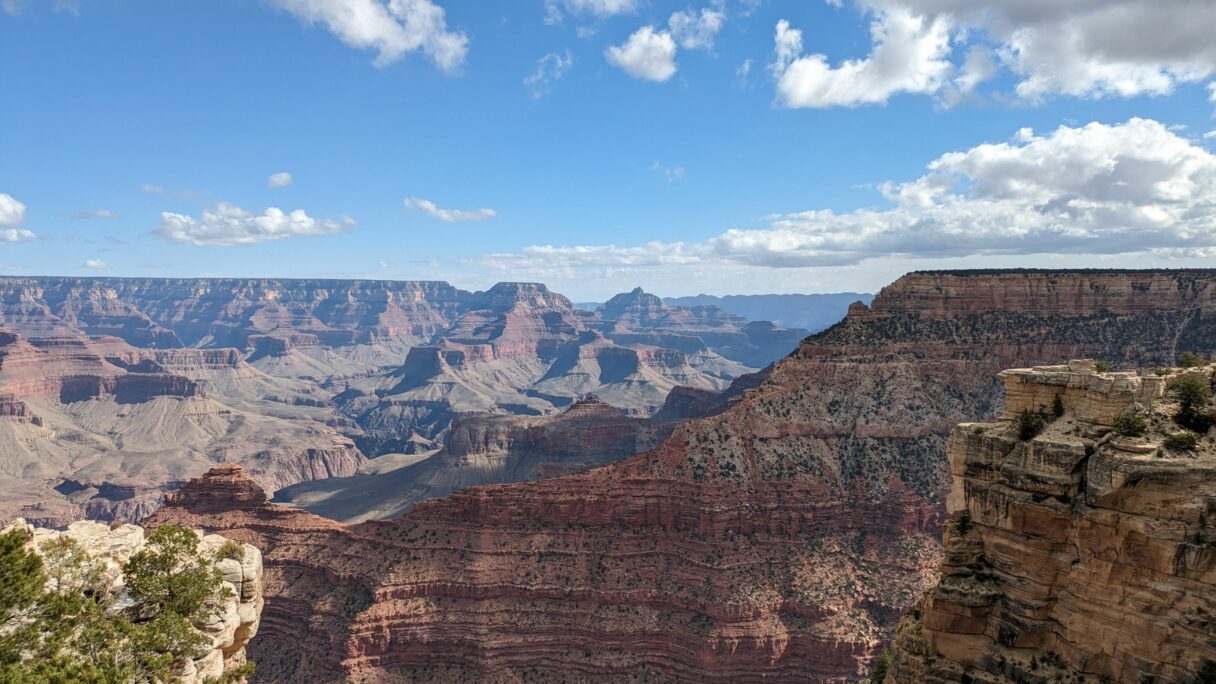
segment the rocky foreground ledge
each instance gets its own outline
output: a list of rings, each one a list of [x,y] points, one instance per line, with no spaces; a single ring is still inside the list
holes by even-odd
[[[207,611],[203,621],[193,625],[212,645],[203,655],[187,663],[173,680],[185,684],[202,684],[217,680],[246,663],[246,647],[258,630],[264,601],[262,586],[263,565],[260,550],[249,544],[241,544],[238,551],[228,549],[232,542],[219,534],[200,535],[199,550],[208,558],[214,558],[226,590],[218,604]],[[92,559],[100,562],[102,572],[98,586],[113,600],[108,602],[112,609],[138,613],[140,604],[132,599],[127,590],[124,568],[132,557],[148,545],[144,528],[133,524],[112,524],[93,521],[77,521],[62,531],[34,527],[19,519],[0,533],[16,528],[24,531],[29,538],[29,548],[43,556],[45,544],[61,537],[70,538]]]
[[[1210,437],[1186,432],[1176,424],[1179,379],[1190,375],[1210,389],[1214,367],[1158,371],[1161,375],[1098,372],[1093,361],[1075,361],[1070,364],[1002,372],[1007,392],[1007,412],[999,422],[959,424],[946,447],[953,480],[940,581],[902,621],[897,633],[893,663],[885,684],[1101,682],[1173,684],[1212,681],[1216,657],[1216,447]],[[1036,436],[1022,428],[1027,416],[1043,415],[1047,423]]]

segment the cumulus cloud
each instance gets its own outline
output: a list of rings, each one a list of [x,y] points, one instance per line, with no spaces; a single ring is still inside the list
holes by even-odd
[[[23,203],[6,193],[0,193],[0,226],[9,226],[18,225],[25,221],[25,217],[26,207]]]
[[[289,186],[293,181],[292,175],[288,172],[285,171],[272,174],[268,178],[268,186],[272,188],[281,188]]]
[[[774,68],[780,100],[790,106],[847,106],[885,101],[886,96],[897,92],[939,93],[949,101],[997,73],[997,60],[1017,77],[1016,94],[1033,103],[1053,94],[1086,97],[1157,95],[1171,93],[1177,84],[1205,80],[1216,72],[1216,12],[1209,1],[1179,0],[1077,0],[1070,2],[1028,2],[1024,0],[854,0],[860,11],[873,16],[871,56],[830,67],[823,55],[800,56],[802,34],[792,35],[779,25]],[[791,54],[789,46],[796,36],[798,49]]]
[[[167,240],[203,245],[241,245],[305,235],[323,235],[343,232],[353,226],[355,222],[347,216],[339,220],[319,219],[308,216],[303,210],[285,212],[273,206],[260,213],[250,212],[226,203],[220,203],[213,209],[204,211],[200,218],[171,212],[163,212],[156,232]]]
[[[549,24],[561,23],[565,13],[576,15],[589,15],[599,19],[622,14],[629,14],[635,12],[638,6],[638,0],[546,0],[545,5],[546,9],[545,22]]]
[[[676,73],[677,67],[675,61],[676,43],[671,33],[667,31],[657,31],[651,26],[645,26],[633,33],[624,44],[607,48],[605,55],[608,61],[635,78],[659,82],[667,81]]]
[[[12,243],[35,239],[36,235],[30,230],[18,227],[25,221],[26,206],[22,203],[7,193],[0,193],[0,242]]]
[[[802,55],[803,34],[783,19],[777,23],[775,42],[776,59],[772,67],[776,76],[779,99],[785,106],[817,108],[882,103],[896,93],[932,93],[940,89],[954,69],[948,58],[950,51],[950,27],[947,21],[918,16],[900,8],[877,11],[870,29],[873,45],[872,53],[864,59],[848,60],[835,67],[830,65],[826,56],[821,54]]]
[[[498,214],[495,210],[487,208],[473,210],[447,209],[439,207],[432,201],[420,198],[411,197],[404,200],[404,204],[407,209],[420,210],[434,218],[447,222],[481,221],[493,218]]]
[[[699,13],[690,9],[676,12],[670,16],[668,24],[673,37],[680,47],[687,49],[712,49],[715,36],[725,24],[726,14],[720,7],[707,7],[701,9]]]
[[[564,55],[556,52],[548,53],[537,61],[536,69],[522,81],[531,92],[534,99],[539,99],[549,92],[557,81],[563,78],[573,65],[572,52],[567,49]]]
[[[90,259],[85,261],[82,267],[86,269],[98,271],[104,271],[109,269],[109,264],[103,260],[97,259]]]
[[[879,186],[890,207],[838,213],[830,210],[813,210],[769,217],[767,227],[729,230],[701,243],[651,243],[642,247],[594,246],[534,246],[512,255],[489,255],[484,262],[493,266],[568,269],[636,267],[651,264],[690,264],[779,268],[845,266],[876,258],[899,257],[923,259],[1003,255],[1066,254],[1104,255],[1143,254],[1177,257],[1216,256],[1216,156],[1153,120],[1133,119],[1118,125],[1095,123],[1080,127],[1063,126],[1042,136],[1026,128],[1006,142],[981,144],[964,151],[947,153],[928,163],[926,173],[916,180]]]
[[[70,214],[70,218],[77,220],[93,220],[97,219],[110,220],[120,219],[119,214],[111,210],[103,208],[96,209],[84,210]]]
[[[468,37],[464,32],[448,30],[444,9],[429,0],[269,0],[273,4],[309,24],[320,24],[345,43],[353,47],[376,51],[375,65],[382,66],[392,64],[411,52],[423,52],[441,71],[454,74],[462,66],[468,51]]]

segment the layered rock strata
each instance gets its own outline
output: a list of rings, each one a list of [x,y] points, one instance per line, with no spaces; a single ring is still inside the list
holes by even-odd
[[[277,506],[240,506],[230,511],[195,512],[184,498],[157,516],[218,529],[265,546],[276,577],[263,642],[280,658],[263,675],[276,682],[318,671],[324,678],[516,681],[618,680],[847,682],[861,677],[904,613],[935,580],[942,549],[936,538],[952,476],[941,454],[949,431],[961,421],[1000,416],[1004,408],[997,371],[1082,356],[1106,358],[1117,366],[1165,362],[1185,350],[1208,352],[1212,274],[1141,272],[1004,273],[998,274],[913,273],[883,290],[871,308],[858,304],[843,323],[807,340],[717,415],[684,423],[661,445],[643,455],[578,475],[522,484],[479,487],[419,504],[400,520],[345,526]],[[1126,291],[1119,307],[1082,309],[1056,292]]]
[[[1211,386],[1213,367],[1143,377],[1128,373],[1098,373],[1091,361],[1002,372],[1007,392],[1008,411],[997,423],[964,423],[953,430],[946,448],[953,480],[940,581],[900,623],[889,684],[1065,682],[1190,684],[1216,673],[1216,448],[1210,436],[1200,436],[1193,449],[1165,440],[1184,431],[1172,421],[1178,405],[1169,385],[1180,376],[1190,375]],[[1033,439],[1020,440],[1018,414],[1052,406],[1058,396],[1064,413]],[[1143,436],[1121,436],[1110,428],[1122,414],[1138,415],[1147,425]]]

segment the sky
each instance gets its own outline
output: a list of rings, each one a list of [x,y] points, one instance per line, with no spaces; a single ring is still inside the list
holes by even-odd
[[[437,279],[475,290],[506,280],[541,281],[577,300],[600,300],[638,285],[662,295],[875,291],[907,271],[932,267],[1216,267],[1216,0],[413,0],[0,0],[0,273],[15,275],[204,276]]]

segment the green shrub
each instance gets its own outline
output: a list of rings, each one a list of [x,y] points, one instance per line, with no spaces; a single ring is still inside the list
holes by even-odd
[[[164,525],[148,537],[148,545],[130,559],[124,571],[129,592],[143,604],[138,614],[116,609],[110,596],[97,590],[101,565],[70,538],[62,537],[41,544],[42,557],[27,548],[28,536],[16,530],[0,535],[0,626],[0,682],[135,682],[170,681],[175,670],[187,658],[198,657],[211,641],[191,626],[204,616],[208,605],[221,594],[221,578],[199,552],[197,534],[185,528]]]
[[[1046,427],[1048,422],[1046,416],[1041,412],[1036,412],[1029,409],[1024,409],[1021,413],[1016,416],[1014,420],[1014,426],[1021,441],[1028,441],[1039,435]]]
[[[1171,383],[1170,387],[1178,393],[1179,409],[1174,418],[1176,423],[1190,430],[1203,434],[1211,427],[1212,421],[1205,411],[1206,406],[1211,399],[1211,391],[1207,384],[1194,375],[1189,375],[1179,378]]]
[[[216,552],[216,556],[217,560],[234,559],[239,561],[244,559],[244,546],[232,540],[226,540]]]
[[[1191,368],[1204,365],[1208,362],[1201,357],[1191,352],[1183,352],[1177,359],[1178,366],[1185,368]]]
[[[1098,373],[1105,373],[1110,372],[1111,366],[1109,362],[1100,360],[1095,362],[1095,368]]]
[[[1146,431],[1148,426],[1144,418],[1131,413],[1125,412],[1116,417],[1113,424],[1113,428],[1117,434],[1127,437],[1138,437],[1143,435]]]
[[[1052,415],[1057,418],[1064,416],[1065,409],[1061,395],[1057,394],[1053,399],[1052,408]]]
[[[1190,451],[1195,449],[1199,441],[1199,437],[1196,433],[1187,431],[1169,435],[1164,441],[1165,448],[1172,451]]]
[[[892,656],[889,649],[884,649],[876,658],[872,669],[869,676],[871,684],[882,684],[890,670],[892,662]]]

